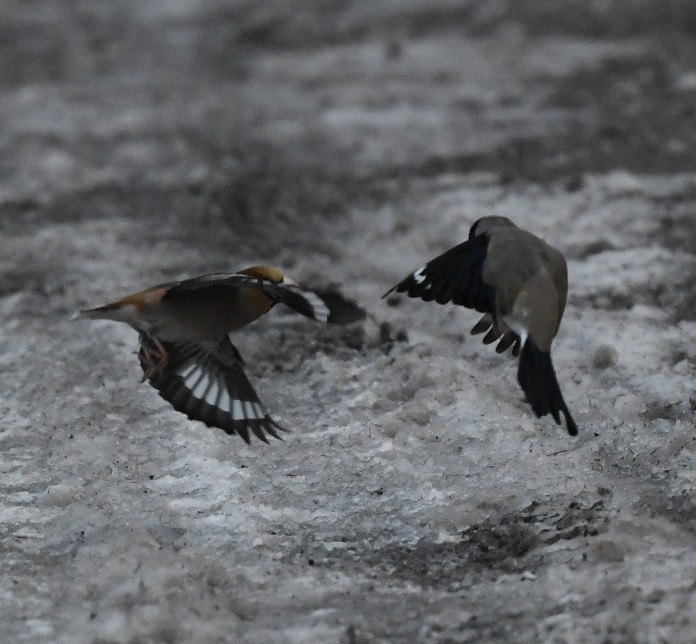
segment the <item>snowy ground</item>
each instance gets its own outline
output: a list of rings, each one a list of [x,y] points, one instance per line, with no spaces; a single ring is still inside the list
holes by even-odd
[[[696,637],[696,344],[696,49],[692,40],[696,16],[688,2],[593,3],[513,1],[235,2],[39,2],[0,6],[0,296],[0,642],[233,642],[694,641]],[[246,266],[258,261],[275,263],[306,285],[335,285],[369,309],[369,320],[354,326],[324,328],[277,310],[235,338],[263,401],[292,432],[283,443],[251,444],[189,421],[139,381],[135,332],[115,324],[66,321],[70,312],[169,279]],[[553,353],[562,389],[581,431],[574,440],[548,418],[534,419],[517,386],[515,362],[468,335],[476,313],[380,295],[409,271],[465,238],[473,220],[491,214],[506,215],[565,252],[570,268],[569,304]]]

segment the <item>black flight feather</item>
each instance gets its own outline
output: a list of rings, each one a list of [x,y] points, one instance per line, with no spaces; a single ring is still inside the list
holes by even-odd
[[[466,241],[451,249],[427,263],[424,267],[411,274],[386,293],[384,297],[393,292],[406,292],[408,296],[442,304],[450,302],[483,312],[495,313],[495,289],[483,281],[482,273],[489,239],[487,234],[482,234]]]
[[[250,443],[250,432],[264,442],[268,442],[266,434],[280,439],[277,430],[286,431],[267,413],[243,370],[244,363],[235,346],[225,337],[215,344],[208,345],[189,342],[162,342],[168,357],[166,366],[152,375],[149,382],[167,402],[193,420],[199,420],[209,426],[221,428],[228,434],[239,434],[246,442]],[[142,335],[141,340],[140,361],[144,371],[150,366],[145,353],[155,350],[152,340]]]

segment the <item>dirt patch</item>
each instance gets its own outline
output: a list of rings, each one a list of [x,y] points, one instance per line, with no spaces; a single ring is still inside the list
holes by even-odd
[[[435,543],[423,540],[411,545],[393,545],[376,546],[369,539],[344,536],[337,538],[325,537],[325,541],[339,541],[346,546],[327,555],[325,548],[307,545],[289,555],[289,560],[323,568],[341,570],[348,566],[370,577],[412,582],[424,587],[443,589],[459,588],[478,578],[534,571],[544,562],[548,564],[554,556],[564,558],[564,553],[551,553],[548,547],[561,542],[569,542],[568,548],[577,548],[577,539],[583,539],[582,544],[605,531],[609,523],[610,514],[600,499],[586,506],[574,500],[561,509],[549,501],[535,502],[519,511],[492,517],[481,523],[471,526],[462,531],[457,542]]]

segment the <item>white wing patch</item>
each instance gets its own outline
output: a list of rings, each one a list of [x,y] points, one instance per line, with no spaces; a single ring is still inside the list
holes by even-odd
[[[186,376],[185,381],[186,386],[192,391],[197,387],[198,383],[204,380],[204,375],[202,371],[198,365],[195,365],[195,368]]]
[[[313,317],[318,321],[326,323],[329,316],[329,310],[324,301],[314,293],[310,291],[301,291],[304,297],[312,307],[313,311]]]
[[[259,403],[255,402],[247,401],[243,401],[242,403],[244,411],[244,418],[251,420],[262,420],[266,417],[266,413]]]
[[[178,368],[176,372],[178,376],[181,376],[185,381],[197,367],[197,365],[194,361],[190,363],[186,363]]]
[[[424,273],[427,267],[423,266],[415,271],[412,276],[413,280],[418,284],[422,284],[428,277]]]
[[[194,389],[190,390],[192,395],[200,400],[204,400],[210,388],[211,382],[209,377],[206,373],[197,384]]]
[[[189,391],[191,396],[221,410],[231,416],[233,421],[258,420],[264,420],[268,414],[259,402],[232,398],[225,384],[211,375],[195,362],[185,362],[176,369],[176,374],[183,379],[186,387]],[[318,319],[323,318],[325,322],[328,315],[328,309],[321,299],[313,293],[308,294],[312,296],[307,298],[318,314]]]
[[[221,392],[221,396],[217,404],[217,405],[222,411],[230,413],[231,409],[231,400],[228,392],[226,388],[222,386]]]
[[[224,401],[226,397],[229,402],[229,396],[224,388],[217,381],[210,378],[210,375],[204,372],[199,365],[194,362],[185,364],[177,369],[176,374],[183,378],[185,385],[189,390],[192,396],[200,400],[204,400],[208,404],[212,406],[220,406],[220,400]]]
[[[236,399],[232,401],[232,406],[231,413],[233,420],[244,420],[246,417],[244,412],[243,405],[242,401]]]
[[[218,407],[218,400],[220,396],[220,391],[221,389],[217,381],[214,380],[210,382],[210,387],[208,391],[205,396],[205,402],[210,405],[214,407]]]

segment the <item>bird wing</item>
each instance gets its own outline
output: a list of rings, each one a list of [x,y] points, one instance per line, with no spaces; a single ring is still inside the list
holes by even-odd
[[[489,236],[484,233],[464,242],[440,255],[415,271],[386,293],[385,297],[394,291],[405,292],[412,297],[444,304],[450,302],[485,313],[495,313],[496,289],[483,281],[483,266],[486,258]]]
[[[316,289],[312,292],[319,297],[329,309],[329,314],[327,322],[331,324],[349,324],[366,318],[366,311],[355,303],[334,290],[318,290]]]
[[[320,296],[313,292],[292,284],[277,283],[271,280],[240,273],[215,273],[182,281],[170,287],[163,299],[174,297],[178,294],[209,288],[229,287],[233,289],[248,288],[257,288],[275,303],[282,303],[299,313],[320,322],[328,322],[330,315],[329,307]]]
[[[223,337],[218,343],[202,344],[196,343],[162,342],[168,357],[166,366],[152,375],[149,382],[175,409],[187,415],[190,419],[202,421],[209,426],[219,427],[229,434],[239,434],[246,442],[250,443],[250,431],[262,441],[268,442],[266,434],[279,438],[278,430],[286,431],[273,420],[261,403],[254,389],[245,375],[243,359],[228,337]],[[154,347],[153,341],[142,335],[139,358],[145,372],[147,363],[145,353]]]
[[[496,350],[497,353],[503,353],[512,346],[512,354],[515,358],[519,356],[521,345],[521,339],[518,334],[509,329],[505,330],[501,330],[496,322],[495,316],[490,313],[485,313],[483,317],[474,325],[470,332],[473,336],[479,334],[487,332],[483,339],[483,344],[489,344],[499,340]]]

